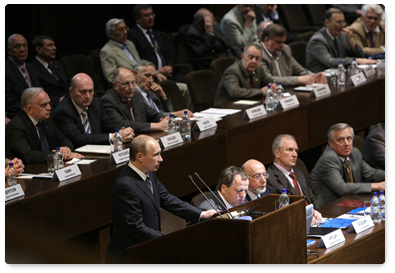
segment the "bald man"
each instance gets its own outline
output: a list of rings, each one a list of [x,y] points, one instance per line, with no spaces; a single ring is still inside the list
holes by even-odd
[[[273,193],[267,185],[267,179],[269,176],[264,165],[259,161],[254,159],[250,159],[243,164],[242,167],[248,175],[249,182],[249,186],[247,192],[246,200],[251,201],[261,197],[263,197]]]

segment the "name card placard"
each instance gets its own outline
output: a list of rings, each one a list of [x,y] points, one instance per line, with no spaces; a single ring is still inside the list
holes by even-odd
[[[329,248],[333,246],[341,243],[345,241],[345,238],[343,234],[341,229],[338,229],[334,231],[322,237],[321,237],[320,241],[318,245],[319,249],[321,247]]]
[[[331,91],[328,84],[323,84],[325,85],[322,85],[314,87],[314,94],[317,99],[323,97],[329,96],[331,93]]]
[[[296,96],[297,95],[293,95],[288,98],[284,98],[280,100],[280,103],[284,111],[291,108],[298,107],[300,104]]]
[[[20,184],[17,184],[10,187],[5,188],[5,202],[6,202],[11,200],[25,195],[23,190]]]
[[[366,79],[363,73],[359,72],[361,73],[358,73],[350,77],[351,80],[354,86],[357,86],[366,82]]]
[[[245,115],[244,113],[244,118],[249,119],[253,119],[267,115],[267,113],[263,105],[261,105],[247,109],[246,110]]]
[[[353,233],[354,232],[357,234],[366,230],[374,226],[374,224],[370,216],[368,215],[352,222],[347,232],[349,233]]]
[[[178,132],[171,134],[160,138],[160,140],[164,148],[167,148],[178,144],[182,144],[184,142],[182,137],[180,133]]]
[[[372,65],[369,65],[365,67],[364,66],[363,71],[366,77],[367,78],[371,76],[375,75],[376,72]]]
[[[129,149],[124,149],[124,150],[117,152],[111,154],[111,161],[113,161],[117,165],[122,163],[125,162],[129,161],[130,157],[130,154]]]
[[[54,179],[59,178],[57,179],[61,182],[68,179],[81,175],[80,169],[79,169],[78,165],[74,164],[72,165],[55,171]]]
[[[217,124],[213,117],[210,117],[197,121],[194,129],[195,130],[202,132],[207,130],[213,128],[217,127]]]

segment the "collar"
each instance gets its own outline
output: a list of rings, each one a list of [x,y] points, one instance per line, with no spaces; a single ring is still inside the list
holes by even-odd
[[[145,34],[149,34],[147,33],[149,29],[146,29],[141,26],[138,24],[136,24],[139,29]]]
[[[32,122],[34,126],[38,126],[36,125],[40,122],[39,121],[35,119],[28,114],[26,113],[28,117],[29,117]]]
[[[84,109],[83,109],[77,105],[71,97],[70,98],[76,109],[79,115],[81,115],[81,114],[84,110],[88,110],[88,108]]]
[[[148,175],[143,172],[137,168],[137,167],[133,165],[131,161],[129,161],[128,166],[133,170],[141,177],[143,181],[145,181]]]
[[[122,44],[110,39],[109,42],[114,44],[121,48],[122,50],[126,47],[126,43],[124,44]]]
[[[340,159],[343,164],[345,161],[345,159],[344,158],[339,156]],[[349,155],[346,159],[350,162],[350,158]]]
[[[362,25],[364,29],[367,34],[371,32],[365,27],[365,26],[363,22],[362,21]],[[376,32],[380,33],[380,29],[378,25],[374,31],[375,32]]]
[[[224,203],[228,209],[232,208],[233,206],[229,204],[220,192],[220,191],[217,190],[218,193]]]
[[[327,33],[332,41],[335,41],[333,40],[337,37],[334,37],[328,32],[326,28],[325,29],[326,33]]]
[[[145,97],[143,98],[147,98],[147,95],[148,93],[142,89],[137,85],[136,86],[136,90],[141,94]]]
[[[50,63],[46,62],[37,56],[35,57],[37,61],[38,61],[47,69],[49,69],[49,64]]]
[[[292,168],[291,171],[289,171],[284,168],[278,164],[274,162],[273,164],[286,176],[284,177],[288,177],[291,172],[295,172],[294,171]]]
[[[277,61],[281,55],[281,51],[278,56],[277,54],[275,55],[271,54],[269,50],[268,50],[263,42],[260,42],[262,47],[271,59],[275,59],[273,60]]]

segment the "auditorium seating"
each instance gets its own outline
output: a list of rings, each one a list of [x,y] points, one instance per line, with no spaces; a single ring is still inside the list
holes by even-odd
[[[209,70],[197,70],[199,71],[194,71],[187,74],[186,78],[189,91],[195,106],[195,111],[201,111],[205,109],[209,108],[213,106],[217,87],[219,82],[217,75],[213,71]]]
[[[219,80],[221,79],[224,72],[227,68],[237,60],[235,57],[219,57],[211,62],[210,67],[211,70],[215,72]]]

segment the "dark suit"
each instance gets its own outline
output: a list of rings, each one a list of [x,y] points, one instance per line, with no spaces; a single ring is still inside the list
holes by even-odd
[[[385,170],[385,124],[383,121],[382,123],[376,124],[371,130],[367,136],[365,140],[363,151],[363,158],[370,166],[384,170]]]
[[[291,185],[289,180],[285,176],[273,163],[272,165],[268,167],[267,172],[269,174],[269,178],[267,180],[268,187],[270,187],[274,193],[281,194],[282,188],[286,188],[288,195],[296,195],[295,188]],[[312,190],[309,186],[302,172],[295,168],[293,170],[302,191],[308,203],[313,203],[314,207],[318,208],[318,201]]]
[[[114,89],[109,89],[101,98],[102,103],[105,110],[109,117],[116,123],[126,127],[130,127],[134,129],[135,133],[146,132],[150,132],[150,122],[158,122],[165,116],[162,114],[157,112],[148,106],[145,100],[139,92],[135,90],[135,93],[131,99],[131,106],[134,116],[134,120],[132,120],[131,115],[129,109],[127,105],[116,92]]]
[[[213,205],[214,205],[215,209],[222,211],[227,209],[223,206],[225,205],[221,203],[216,199],[219,199],[222,203],[223,201],[223,200],[220,196],[217,190],[216,190],[212,192],[214,193],[214,195],[218,198],[215,198],[211,192],[209,192],[205,193],[207,198],[208,198]],[[197,207],[202,210],[207,210],[214,209],[206,199],[200,203]]]
[[[347,183],[346,174],[344,164],[334,150],[328,145],[311,172],[309,176],[309,184],[316,195],[321,205],[323,205],[344,195],[357,194],[364,194],[372,192],[370,182],[380,182],[385,180],[385,173],[383,170],[375,169],[368,165],[362,158],[360,151],[354,147],[349,157],[349,161],[352,170],[354,183]]]
[[[111,201],[113,216],[113,228],[111,240],[108,248],[107,259],[107,263],[119,263],[124,262],[126,248],[145,241],[162,236],[160,207],[178,216],[183,218],[188,222],[195,223],[199,221],[201,210],[200,210],[170,194],[160,182],[153,171],[148,174],[152,183],[154,193],[153,195],[146,183],[133,169],[126,165],[121,172],[114,184],[111,197]]]
[[[273,193],[271,189],[267,186],[265,192],[259,195],[259,198],[261,198]],[[248,201],[252,201],[258,198],[253,198],[250,196],[250,192],[248,189],[246,196],[246,198],[245,198],[248,203]],[[252,192],[251,194],[253,194]]]
[[[20,101],[21,95],[24,90],[29,87],[25,80],[23,76],[16,65],[11,59],[7,59],[5,66],[5,105],[6,117],[13,118],[21,109],[20,105]],[[33,87],[40,87],[41,85],[37,74],[34,67],[30,64],[26,63],[26,68],[31,80]]]
[[[66,73],[61,62],[57,60],[52,60],[53,67],[57,76],[60,78],[58,82],[51,73],[35,58],[31,63],[35,68],[43,88],[49,96],[51,100],[52,106],[54,109],[59,102],[60,97],[64,96],[64,95],[68,94],[68,82],[67,78]]]
[[[89,144],[109,144],[109,133],[114,133],[116,129],[122,128],[110,119],[106,113],[100,101],[97,97],[94,97],[92,102],[87,111],[92,134],[85,134],[84,128],[79,114],[72,101],[70,96],[61,101],[53,112],[54,119],[59,128],[64,134],[64,135],[70,139],[76,148]]]
[[[7,125],[5,129],[5,137],[6,157],[11,158],[17,157],[23,160],[25,164],[39,163],[46,162],[48,153],[42,151],[39,137],[35,126],[25,111],[22,111],[14,117]],[[64,136],[55,124],[51,117],[49,119],[42,121],[44,125],[44,133],[47,139],[50,149],[54,150],[57,146],[61,147],[66,146],[73,150],[73,146],[70,140]]]
[[[166,116],[173,112],[173,107],[171,103],[171,101],[169,97],[168,98],[166,101],[161,98],[160,98],[152,91],[148,91],[148,93],[156,105],[160,113],[164,114]],[[145,102],[148,106],[148,103],[143,94],[146,93],[138,86],[136,86],[136,92],[140,92]]]

